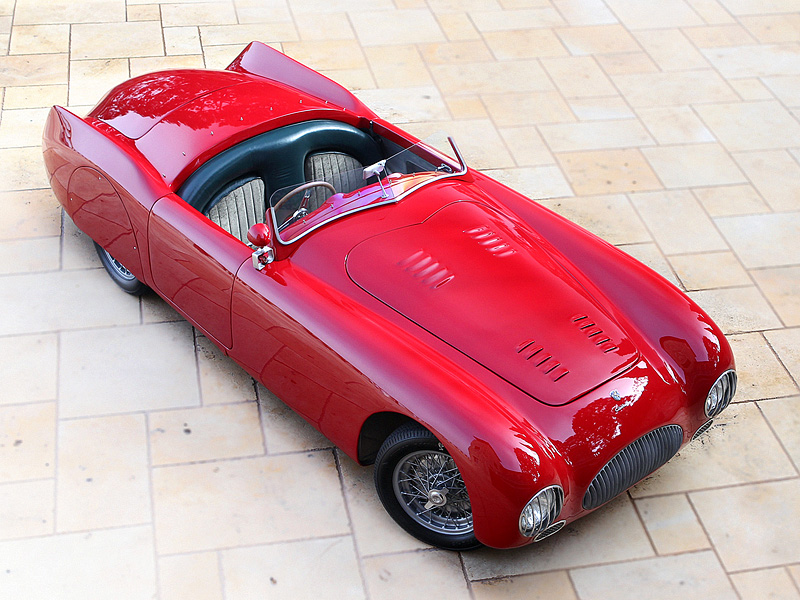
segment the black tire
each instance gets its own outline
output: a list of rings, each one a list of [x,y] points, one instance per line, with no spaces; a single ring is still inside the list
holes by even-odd
[[[94,245],[102,264],[113,281],[122,289],[131,295],[140,296],[148,289],[146,285],[139,280],[118,261],[111,256],[102,246],[94,242]]]
[[[379,450],[375,463],[374,478],[378,495],[389,515],[404,529],[413,536],[428,544],[444,549],[457,551],[477,548],[481,546],[474,534],[472,526],[472,510],[463,480],[453,460],[435,436],[428,430],[416,423],[410,423],[400,427],[387,438]]]

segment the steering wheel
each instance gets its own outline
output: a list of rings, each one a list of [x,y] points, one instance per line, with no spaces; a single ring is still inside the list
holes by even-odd
[[[279,201],[274,204],[273,209],[277,209],[288,199],[300,191],[309,190],[314,187],[318,187],[319,186],[328,188],[334,195],[336,192],[334,186],[327,182],[321,181],[312,181],[298,186],[282,197]],[[303,209],[306,207],[310,194],[308,191],[304,196],[303,202],[300,208]]]

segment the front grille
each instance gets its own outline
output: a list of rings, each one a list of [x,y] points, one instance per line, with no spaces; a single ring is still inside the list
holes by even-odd
[[[713,420],[709,420],[703,424],[695,433],[692,438],[692,442],[698,438],[708,430],[713,424]]]
[[[624,448],[611,459],[594,478],[583,498],[583,508],[588,510],[596,508],[612,499],[666,463],[679,450],[683,437],[683,431],[679,425],[668,425],[650,432]]]
[[[566,520],[561,520],[535,536],[534,542],[538,542],[546,538],[551,536],[559,531],[565,526]]]

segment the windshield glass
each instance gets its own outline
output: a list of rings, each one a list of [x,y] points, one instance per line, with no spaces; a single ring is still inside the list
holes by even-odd
[[[283,243],[290,243],[331,221],[351,213],[397,201],[420,187],[438,179],[466,173],[466,167],[454,142],[442,134],[436,134],[423,141],[401,150],[371,165],[361,165],[351,157],[333,152],[326,153],[318,158],[319,169],[312,167],[311,171],[319,174],[309,177],[308,167],[306,173],[307,180],[280,188],[271,194],[269,205],[278,240]],[[436,148],[450,148],[456,159],[452,158]],[[401,147],[388,143],[396,149]]]

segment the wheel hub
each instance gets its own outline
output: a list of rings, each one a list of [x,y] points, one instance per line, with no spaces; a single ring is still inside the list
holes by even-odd
[[[428,501],[425,505],[425,509],[430,509],[434,507],[439,507],[443,506],[447,503],[447,499],[446,495],[449,491],[446,487],[438,490],[434,489],[430,490],[428,496]]]

